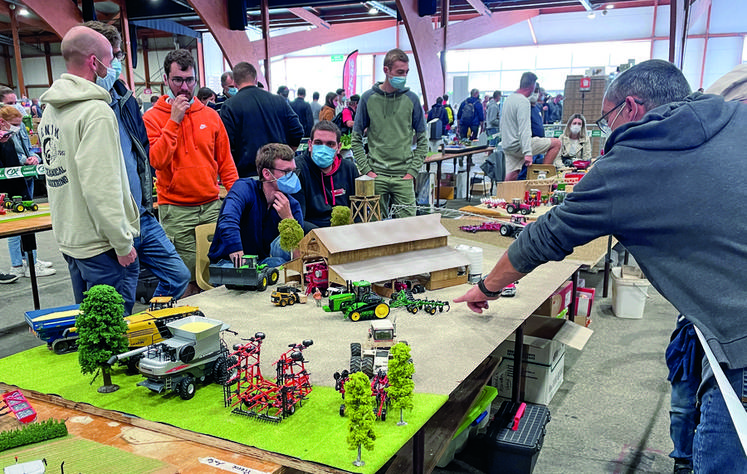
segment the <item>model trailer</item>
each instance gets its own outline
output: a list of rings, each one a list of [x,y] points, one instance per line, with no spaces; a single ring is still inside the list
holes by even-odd
[[[166,324],[174,336],[160,343],[113,356],[107,361],[110,365],[125,359],[140,356],[138,368],[145,379],[137,384],[158,393],[169,391],[177,392],[182,399],[189,400],[194,396],[197,382],[214,381],[224,386],[233,377],[230,368],[233,364],[228,357],[229,351],[220,336],[221,331],[228,329],[229,325],[214,319],[191,316]]]

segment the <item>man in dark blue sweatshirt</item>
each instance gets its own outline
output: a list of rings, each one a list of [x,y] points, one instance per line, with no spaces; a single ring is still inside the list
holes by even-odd
[[[679,69],[665,61],[650,59],[620,74],[606,91],[602,116],[597,122],[602,130],[611,130],[603,155],[562,203],[525,228],[485,279],[454,302],[466,302],[471,310],[481,313],[506,285],[522,277],[544,262],[562,259],[576,247],[603,235],[613,235],[631,252],[653,286],[701,331],[743,404],[747,396],[747,298],[743,270],[747,265],[747,220],[733,217],[747,215],[747,191],[743,178],[747,172],[747,149],[742,145],[747,127],[747,105],[710,95],[694,94],[683,99],[691,89]],[[704,362],[700,392],[701,417],[693,443],[694,472],[747,472],[747,461],[710,366]],[[729,212],[714,212],[707,203],[723,202],[723,196],[729,196]]]
[[[350,201],[349,197],[355,193],[355,180],[359,175],[357,168],[351,160],[345,160],[340,157],[340,145],[341,131],[335,124],[329,121],[321,121],[312,128],[308,151],[297,159],[298,174],[301,182],[302,190],[292,196],[299,202],[303,213],[305,221],[303,225],[305,233],[316,227],[329,227],[332,210],[334,206],[350,207]]]

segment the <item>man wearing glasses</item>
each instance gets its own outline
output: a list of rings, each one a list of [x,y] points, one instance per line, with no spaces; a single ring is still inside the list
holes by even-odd
[[[193,57],[189,51],[181,49],[169,52],[164,61],[164,81],[167,87],[167,95],[162,96],[143,116],[150,144],[150,163],[156,171],[159,218],[164,230],[191,273],[191,278],[185,296],[198,292],[198,288],[194,282],[196,261],[195,227],[202,224],[216,222],[220,208],[218,177],[228,191],[239,177],[231,155],[228,137],[217,112],[193,98],[197,84]]]
[[[113,59],[112,48],[104,36],[87,27],[75,26],[64,35],[61,47],[67,70],[41,98],[48,106],[39,126],[39,136],[46,173],[46,182],[55,239],[68,265],[76,304],[83,300],[85,291],[98,284],[109,284],[124,298],[125,314],[130,314],[134,304],[139,267],[133,242],[139,231],[139,221],[137,207],[130,193],[115,115],[109,106],[111,95],[94,82],[107,76]]]
[[[160,224],[154,215],[152,190],[153,180],[149,157],[149,141],[138,103],[123,81],[119,78],[126,55],[121,49],[121,35],[115,27],[98,21],[90,21],[83,24],[105,36],[111,44],[114,58],[105,78],[99,78],[97,83],[110,92],[112,99],[110,105],[117,118],[120,140],[131,193],[137,204],[140,216],[140,236],[134,240],[141,269],[146,268],[159,280],[152,296],[171,296],[176,299],[180,298],[184,293],[190,280],[190,273]]]
[[[228,194],[221,209],[212,243],[208,255],[211,262],[229,266],[240,267],[243,255],[256,255],[259,262],[275,267],[282,265],[291,259],[291,255],[280,248],[278,225],[282,219],[296,219],[301,226],[303,222],[303,215],[298,201],[290,195],[300,190],[293,150],[285,144],[271,143],[264,146],[257,152],[256,165],[259,179],[247,178],[239,179]]]
[[[357,168],[352,160],[342,159],[340,155],[340,146],[341,130],[332,121],[321,121],[312,128],[308,151],[298,158],[298,174],[304,188],[293,196],[299,201],[305,221],[303,226],[305,232],[317,227],[329,227],[332,210],[334,206],[350,207],[349,196],[355,193],[355,180],[359,175]]]
[[[650,59],[623,72],[611,83],[605,95],[599,127],[610,134],[605,145],[605,153],[575,187],[563,203],[528,225],[483,281],[454,302],[464,302],[477,314],[488,308],[488,301],[496,299],[501,289],[546,261],[563,259],[577,247],[603,235],[614,235],[633,255],[653,286],[702,332],[742,405],[747,405],[747,302],[743,270],[747,265],[747,220],[747,192],[743,178],[747,172],[747,151],[743,145],[747,119],[747,105],[713,95],[693,94],[683,74],[669,62]],[[704,362],[699,393],[701,417],[693,441],[694,471],[700,473],[747,472],[747,460],[710,365]],[[728,212],[715,212],[706,203],[720,202],[728,194]]]

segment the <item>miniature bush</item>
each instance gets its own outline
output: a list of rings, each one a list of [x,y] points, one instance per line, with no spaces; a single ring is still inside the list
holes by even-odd
[[[406,424],[403,419],[403,410],[413,408],[413,397],[414,383],[412,379],[414,372],[414,366],[411,359],[410,350],[410,346],[400,342],[393,346],[390,351],[391,357],[388,362],[388,373],[389,385],[387,392],[391,400],[392,407],[400,409],[400,420],[399,424]]]
[[[347,225],[351,223],[351,217],[352,213],[350,208],[343,206],[335,206],[332,208],[330,222],[331,226]]]
[[[106,362],[111,356],[125,352],[128,348],[128,341],[125,335],[127,327],[124,317],[124,300],[114,288],[108,285],[96,285],[86,292],[86,296],[80,306],[81,313],[76,319],[76,326],[80,336],[78,340],[78,357],[82,374],[92,373],[101,368],[104,379],[104,386],[112,387],[109,367]]]
[[[290,252],[296,248],[304,235],[301,225],[293,218],[282,219],[278,226],[278,228],[280,235],[280,247],[285,251]]]
[[[53,419],[49,419],[42,422],[34,423],[29,424],[18,429],[0,432],[0,451],[6,450],[56,438],[66,436],[68,432],[64,421],[58,421]]]

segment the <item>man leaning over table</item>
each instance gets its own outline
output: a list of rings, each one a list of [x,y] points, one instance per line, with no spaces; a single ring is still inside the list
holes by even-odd
[[[98,284],[109,284],[125,298],[125,315],[132,312],[139,270],[134,242],[139,230],[138,209],[130,193],[119,137],[117,120],[109,105],[111,98],[108,92],[95,83],[96,79],[105,77],[113,59],[112,48],[104,36],[86,27],[76,25],[65,34],[61,47],[67,70],[41,97],[42,102],[48,104],[38,129],[44,164],[53,231],[59,247],[68,265],[76,304],[83,300],[85,291]]]

